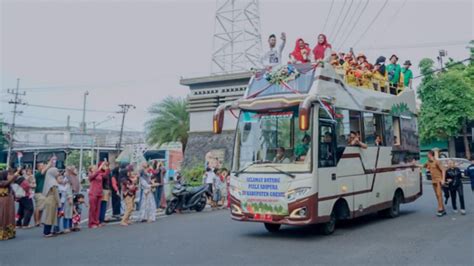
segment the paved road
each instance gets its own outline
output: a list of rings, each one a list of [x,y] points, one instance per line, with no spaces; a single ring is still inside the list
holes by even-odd
[[[474,265],[473,241],[474,210],[473,197],[469,186],[465,186],[465,190],[468,215],[453,214],[440,218],[435,217],[434,212],[435,205],[433,192],[429,185],[425,185],[423,197],[414,203],[402,206],[402,215],[395,219],[383,219],[373,215],[340,225],[333,236],[323,236],[312,232],[310,227],[283,227],[281,232],[274,234],[267,233],[262,224],[234,222],[230,220],[227,211],[218,211],[177,215],[159,218],[155,224],[136,224],[127,228],[111,225],[99,229],[89,230],[50,239],[42,239],[39,229],[19,231],[15,240],[0,242],[0,265],[171,265],[313,265],[317,264],[338,265],[360,264],[367,265],[405,264],[430,265],[436,264],[449,265]]]

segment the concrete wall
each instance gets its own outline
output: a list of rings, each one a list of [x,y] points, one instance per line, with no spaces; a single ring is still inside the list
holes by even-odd
[[[217,135],[210,132],[190,132],[187,146],[183,163],[183,168],[190,167],[194,166],[196,164],[200,164],[204,165],[205,156],[209,151],[216,150],[224,150],[223,166],[230,167],[231,164],[232,154],[234,143],[234,131],[223,131],[222,134]]]

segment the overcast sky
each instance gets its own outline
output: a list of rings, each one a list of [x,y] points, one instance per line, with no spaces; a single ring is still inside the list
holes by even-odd
[[[82,96],[85,90],[89,90],[87,108],[107,112],[88,112],[86,120],[99,122],[118,109],[118,103],[128,103],[136,105],[137,109],[129,112],[125,129],[142,130],[144,122],[148,119],[147,110],[151,104],[158,102],[168,95],[186,97],[189,88],[178,85],[180,77],[191,77],[207,75],[210,71],[216,0],[174,1],[141,1],[137,0],[123,1],[102,0],[88,1],[71,0],[43,1],[1,0],[1,111],[6,121],[11,122],[11,105],[6,103],[11,97],[6,94],[6,89],[16,87],[16,77],[21,78],[20,86],[28,93],[24,98],[29,104],[82,108]],[[473,38],[473,4],[471,0],[422,1],[418,0],[390,0],[379,17],[354,49],[358,52],[364,52],[372,62],[380,55],[398,54],[401,61],[411,59],[416,76],[419,72],[416,66],[421,58],[428,57],[435,59],[439,49],[445,48],[450,56],[457,60],[468,58],[467,41]],[[284,55],[292,50],[296,37],[303,37],[313,47],[317,34],[321,32],[332,1],[261,0],[260,7],[263,47],[266,51],[266,38],[271,33],[286,31],[288,42]],[[71,115],[72,124],[78,125],[82,112],[48,109],[23,105],[24,114],[17,119],[18,124],[57,126],[65,125],[67,115]],[[356,28],[349,36],[344,48],[347,49],[357,41],[384,4],[385,0],[371,0]],[[340,12],[347,10],[352,0],[336,0],[325,31],[331,37],[335,33],[337,18]],[[358,6],[361,11],[366,0],[353,0],[347,21]],[[102,124],[102,128],[119,128],[120,122],[118,118]],[[349,32],[349,25],[342,25],[341,32]],[[334,47],[341,45],[342,38],[337,38]]]

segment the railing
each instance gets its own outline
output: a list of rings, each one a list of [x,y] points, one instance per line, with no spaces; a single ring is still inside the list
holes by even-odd
[[[400,93],[405,89],[412,89],[411,85],[405,87],[403,82],[399,82],[396,87],[388,81],[388,78],[381,75],[374,71],[360,71],[352,75],[348,75],[346,70],[341,66],[333,67],[336,73],[343,79],[346,84],[350,86],[363,88],[381,92],[386,93],[390,93],[396,95]],[[401,81],[403,76],[400,76]]]

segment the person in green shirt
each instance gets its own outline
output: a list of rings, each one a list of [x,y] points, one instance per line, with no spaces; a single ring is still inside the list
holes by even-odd
[[[298,144],[295,148],[295,152],[296,160],[299,161],[304,160],[309,150],[310,144],[311,139],[309,135],[305,135],[302,140],[302,143]]]
[[[395,54],[390,57],[390,63],[387,67],[388,79],[389,81],[390,93],[396,95],[397,93],[397,89],[399,82],[401,74],[401,68],[399,64],[397,64],[399,58],[398,58]]]
[[[404,82],[404,86],[410,88],[411,88],[412,84],[413,75],[412,71],[408,68],[410,68],[412,64],[411,64],[410,60],[406,60],[403,65],[403,68],[401,72],[403,73]]]
[[[34,197],[35,207],[34,214],[35,226],[39,226],[41,222],[41,218],[44,207],[45,202],[45,198],[43,194],[43,190],[44,186],[45,178],[46,171],[51,167],[51,161],[47,164],[41,163],[41,162],[37,164],[37,170],[35,174],[35,179],[36,185]]]

